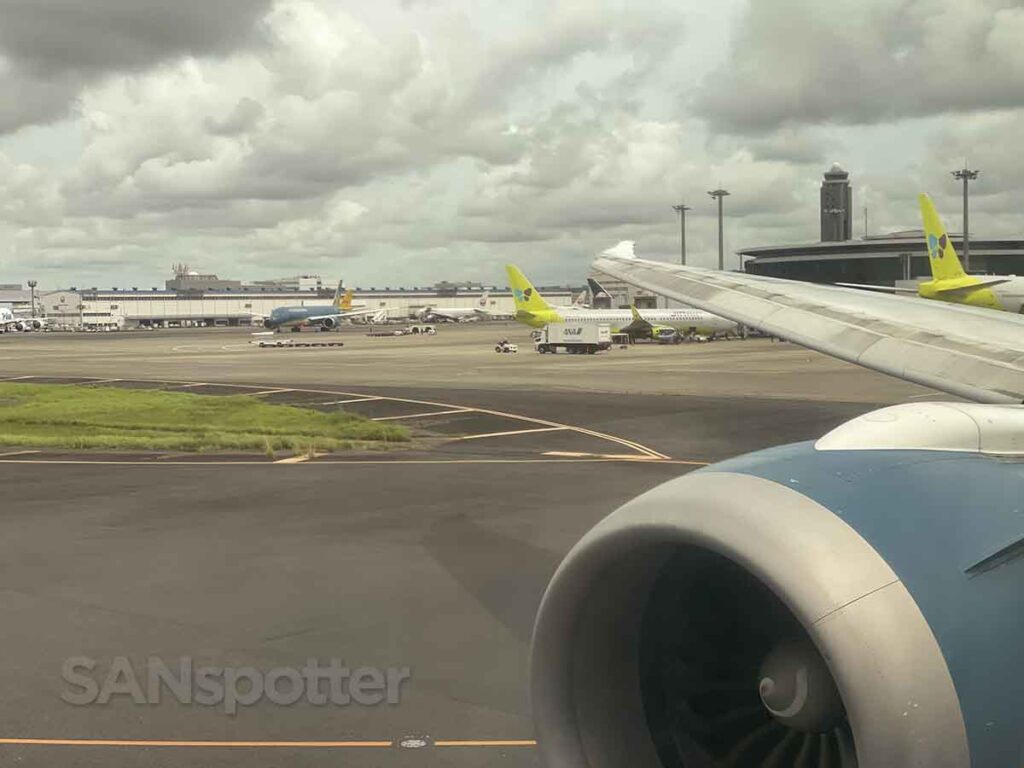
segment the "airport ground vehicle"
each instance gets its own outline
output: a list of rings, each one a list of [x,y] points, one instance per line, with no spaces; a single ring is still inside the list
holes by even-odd
[[[426,324],[419,324],[417,325],[410,325],[405,329],[405,333],[414,335],[421,334],[433,335],[436,334],[436,329],[434,325]]]
[[[289,338],[262,338],[254,342],[261,348],[271,347],[280,348],[307,348],[340,347],[344,346],[344,342],[338,341],[300,341]]]
[[[591,354],[611,348],[612,342],[610,326],[606,324],[593,324],[570,322],[557,322],[546,325],[540,332],[540,336],[535,345],[538,353],[556,353],[560,348],[571,354]]]
[[[518,353],[518,345],[511,343],[506,339],[504,339],[495,345],[495,351],[499,353]]]

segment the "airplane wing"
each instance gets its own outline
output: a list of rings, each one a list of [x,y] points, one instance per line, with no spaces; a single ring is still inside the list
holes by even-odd
[[[374,313],[378,310],[368,308],[360,309],[347,310],[331,313],[315,316],[310,316],[297,319],[297,322],[312,323],[322,321],[326,319],[342,319]]]
[[[452,321],[457,321],[461,319],[460,317],[446,313],[442,310],[430,307],[423,314],[424,317],[428,316],[434,318]],[[473,309],[475,313],[477,310]]]
[[[918,291],[916,289],[910,288],[892,286],[848,283],[835,283],[835,285],[842,287],[874,291],[884,293],[908,294],[917,295]]]
[[[849,362],[977,402],[1024,403],[1024,317],[1009,313],[939,302],[909,301],[898,296],[870,293],[847,288],[653,262],[625,255],[617,248],[615,253],[604,252],[594,261],[595,268],[615,278]]]

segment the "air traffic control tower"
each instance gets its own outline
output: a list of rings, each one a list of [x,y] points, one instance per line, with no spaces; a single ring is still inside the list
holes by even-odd
[[[837,162],[824,175],[820,193],[820,206],[821,242],[837,242],[851,240],[853,235],[852,226],[853,204],[849,175]]]

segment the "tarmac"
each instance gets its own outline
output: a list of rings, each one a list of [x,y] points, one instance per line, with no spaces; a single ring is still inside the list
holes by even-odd
[[[634,496],[705,463],[780,443],[808,439],[881,404],[931,397],[934,393],[768,339],[617,349],[593,357],[535,355],[519,326],[443,324],[433,337],[367,338],[357,326],[337,334],[346,346],[328,349],[257,349],[246,331],[213,329],[102,334],[24,334],[0,336],[0,378],[239,394],[327,409],[343,408],[408,425],[417,437],[411,448],[385,453],[339,454],[289,462],[250,456],[139,455],[1,450],[0,567],[3,571],[0,676],[7,694],[0,703],[0,763],[36,765],[131,766],[539,766],[529,714],[527,676],[531,627],[545,585],[565,552],[597,521]],[[62,664],[75,656],[95,659],[99,677],[120,656],[142,671],[151,660],[266,670],[339,657],[350,667],[409,667],[399,703],[373,706],[257,703],[229,716],[222,707],[174,702],[135,704],[127,694],[83,707],[66,703]],[[497,355],[492,345],[504,335],[521,345],[518,355]]]

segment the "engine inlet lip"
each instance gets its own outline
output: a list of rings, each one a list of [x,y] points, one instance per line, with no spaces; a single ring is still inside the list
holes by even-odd
[[[827,664],[841,692],[863,766],[895,764],[936,768],[962,768],[970,765],[965,729],[956,692],[937,642],[915,602],[885,560],[845,521],[793,489],[753,476],[721,472],[703,472],[670,481],[626,504],[587,534],[563,561],[546,593],[537,620],[531,664],[532,697],[539,741],[550,765],[587,767],[615,764],[597,756],[609,738],[594,735],[608,724],[593,727],[571,671],[582,605],[610,570],[631,559],[645,560],[653,573],[678,545],[697,546],[722,555],[751,573],[781,599],[806,631]],[[640,562],[633,568],[636,585],[644,584],[643,566]],[[916,703],[910,723],[904,713],[908,700]],[[919,733],[937,734],[925,745]]]

